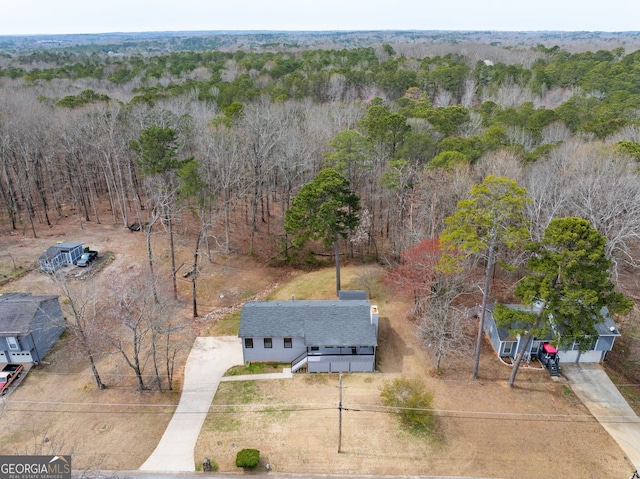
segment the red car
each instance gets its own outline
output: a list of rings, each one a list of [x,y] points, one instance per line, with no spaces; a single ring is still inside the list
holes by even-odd
[[[23,369],[23,365],[19,364],[7,364],[0,372],[0,394],[4,396],[8,390],[9,385],[16,379],[19,378]]]

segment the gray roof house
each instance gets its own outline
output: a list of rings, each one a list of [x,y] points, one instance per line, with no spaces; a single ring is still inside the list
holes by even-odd
[[[64,319],[57,296],[33,296],[29,293],[6,293],[0,295],[0,362],[23,363],[39,363],[55,343],[64,329]]]
[[[309,372],[370,372],[375,370],[375,353],[377,345],[378,319],[378,309],[366,299],[339,300],[305,300],[248,302],[243,306],[240,322],[239,336],[242,340],[243,354],[245,363],[256,362],[283,362],[291,364],[292,371],[305,369]]]
[[[41,269],[46,272],[53,272],[65,265],[69,265],[74,264],[83,253],[83,242],[62,242],[50,247],[41,255],[38,261]]]
[[[590,350],[580,353],[577,343],[575,343],[568,347],[560,348],[557,352],[560,362],[603,362],[607,352],[612,350],[615,338],[621,335],[611,317],[606,307],[601,311],[604,318],[602,322],[596,325],[597,337],[594,337]],[[484,328],[496,353],[501,357],[515,357],[518,351],[524,347],[524,338],[519,335],[511,335],[508,328],[498,327],[492,313],[494,305],[490,305],[485,316]],[[525,357],[535,357],[544,343],[549,343],[553,337],[549,335],[543,338],[535,338],[530,342],[528,351],[525,351]],[[507,305],[507,307],[525,309],[524,305]]]

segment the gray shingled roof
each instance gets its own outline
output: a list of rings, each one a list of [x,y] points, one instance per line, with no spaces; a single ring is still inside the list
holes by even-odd
[[[339,347],[362,346],[377,346],[375,326],[371,322],[370,302],[366,300],[334,301],[295,301],[247,302],[242,309],[239,337],[304,337],[306,346],[335,346]]]
[[[601,309],[601,313],[603,317],[603,321],[594,325],[596,330],[599,336],[621,336],[621,335],[616,326],[610,315],[608,308],[606,306]]]
[[[57,299],[57,296],[33,296],[29,293],[7,293],[0,295],[0,334],[25,334],[31,331],[31,323],[43,302],[52,299]]]
[[[367,300],[368,298],[366,292],[362,290],[339,290],[339,300]]]
[[[59,253],[59,249],[52,246],[53,247],[50,247],[40,256],[39,260],[43,262],[45,261],[49,261],[55,258]]]
[[[601,310],[603,321],[594,325],[595,329],[599,336],[619,336],[621,335],[610,315],[608,308],[605,305]],[[501,327],[497,327],[500,340],[504,341],[510,338],[516,339],[510,333],[509,328]],[[521,305],[513,304],[507,304],[506,306],[515,309],[520,309],[527,310],[532,308]],[[537,338],[544,340],[549,340],[553,338],[550,332],[545,338]],[[512,325],[513,329],[518,329],[522,327],[517,324]],[[493,305],[488,306],[488,310],[492,313],[493,309]]]
[[[84,242],[66,242],[62,243],[59,243],[55,245],[51,246],[40,256],[39,261],[49,261],[54,258],[59,254],[61,250],[71,250],[80,246],[84,245]]]
[[[56,245],[52,246],[57,249],[68,250],[84,245],[84,242],[79,242],[75,241],[77,242],[69,242],[57,243]]]

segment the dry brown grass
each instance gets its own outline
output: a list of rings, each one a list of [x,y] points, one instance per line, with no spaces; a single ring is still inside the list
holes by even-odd
[[[529,477],[547,470],[560,477],[627,477],[631,471],[622,451],[573,396],[543,373],[522,371],[516,390],[505,387],[509,372],[485,346],[478,381],[470,381],[470,362],[445,362],[443,374],[431,375],[431,360],[413,334],[413,324],[405,318],[407,304],[375,286],[370,291],[381,312],[377,373],[345,375],[342,452],[338,454],[338,375],[297,375],[291,380],[222,383],[201,434],[194,457],[196,465],[206,456],[218,462],[223,471],[236,471],[235,454],[243,447],[256,447],[276,471],[326,473],[464,475],[507,478]],[[43,447],[74,456],[74,466],[124,470],[138,468],[156,446],[179,398],[176,393],[138,392],[129,371],[115,355],[103,359],[99,365],[110,388],[98,392],[84,363],[72,360],[62,346],[47,359],[52,363],[30,374],[10,398],[0,417],[0,450],[4,453],[34,452]],[[269,296],[274,299],[335,297],[333,269],[309,273],[285,273],[245,257],[229,255],[202,265],[201,313],[236,304],[277,283],[282,285]],[[393,415],[380,411],[379,389],[384,381],[399,375],[422,378],[433,395],[438,417],[438,436],[433,439],[416,438],[401,430]],[[84,230],[72,232],[68,225],[62,238],[53,235],[44,239],[14,238],[12,253],[36,258],[54,239],[83,239],[101,251],[112,250],[116,256],[109,269],[144,265],[144,237],[117,227],[86,225]],[[45,277],[36,272],[0,288],[5,291],[53,292]],[[375,267],[343,268],[344,288],[368,289]],[[218,323],[211,330],[229,333],[237,327],[237,323]],[[155,240],[158,256],[166,261],[166,246],[160,236]],[[178,263],[190,261],[187,241],[179,253]],[[190,283],[180,283],[181,293],[188,299]],[[200,331],[210,330],[210,323],[195,321]],[[232,410],[219,404],[242,404]]]
[[[574,396],[542,372],[524,371],[519,375],[519,387],[513,390],[505,386],[509,370],[496,360],[487,344],[483,353],[479,382],[470,380],[470,361],[445,363],[443,374],[432,375],[430,359],[413,334],[413,324],[404,318],[408,305],[387,295],[382,288],[374,293],[382,316],[377,373],[344,375],[342,452],[338,453],[338,375],[294,375],[293,380],[222,383],[198,442],[194,459],[198,464],[205,456],[217,460],[222,471],[235,471],[235,454],[246,447],[260,449],[263,463],[269,462],[275,471],[352,474],[463,475],[490,477],[530,477],[531,471],[553,470],[560,477],[622,477],[630,471],[623,452]],[[433,438],[416,437],[402,430],[394,415],[380,409],[380,388],[385,381],[398,375],[421,378],[433,394],[439,429]],[[319,283],[319,300],[332,294],[327,275],[332,278],[333,271],[329,269],[308,275],[298,275],[272,295],[275,299],[302,298],[303,289]],[[347,268],[343,273],[344,289],[356,289],[363,270],[359,268]]]

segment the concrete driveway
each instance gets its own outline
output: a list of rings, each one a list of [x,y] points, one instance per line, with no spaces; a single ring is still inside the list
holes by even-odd
[[[185,367],[183,391],[176,410],[156,449],[139,469],[145,471],[182,472],[195,471],[194,450],[202,426],[223,374],[232,366],[243,364],[242,348],[239,337],[199,337],[195,341]]]
[[[562,374],[568,379],[572,389],[598,421],[619,445],[635,468],[640,470],[640,419],[631,408],[599,364],[586,363],[579,365],[562,363]]]

